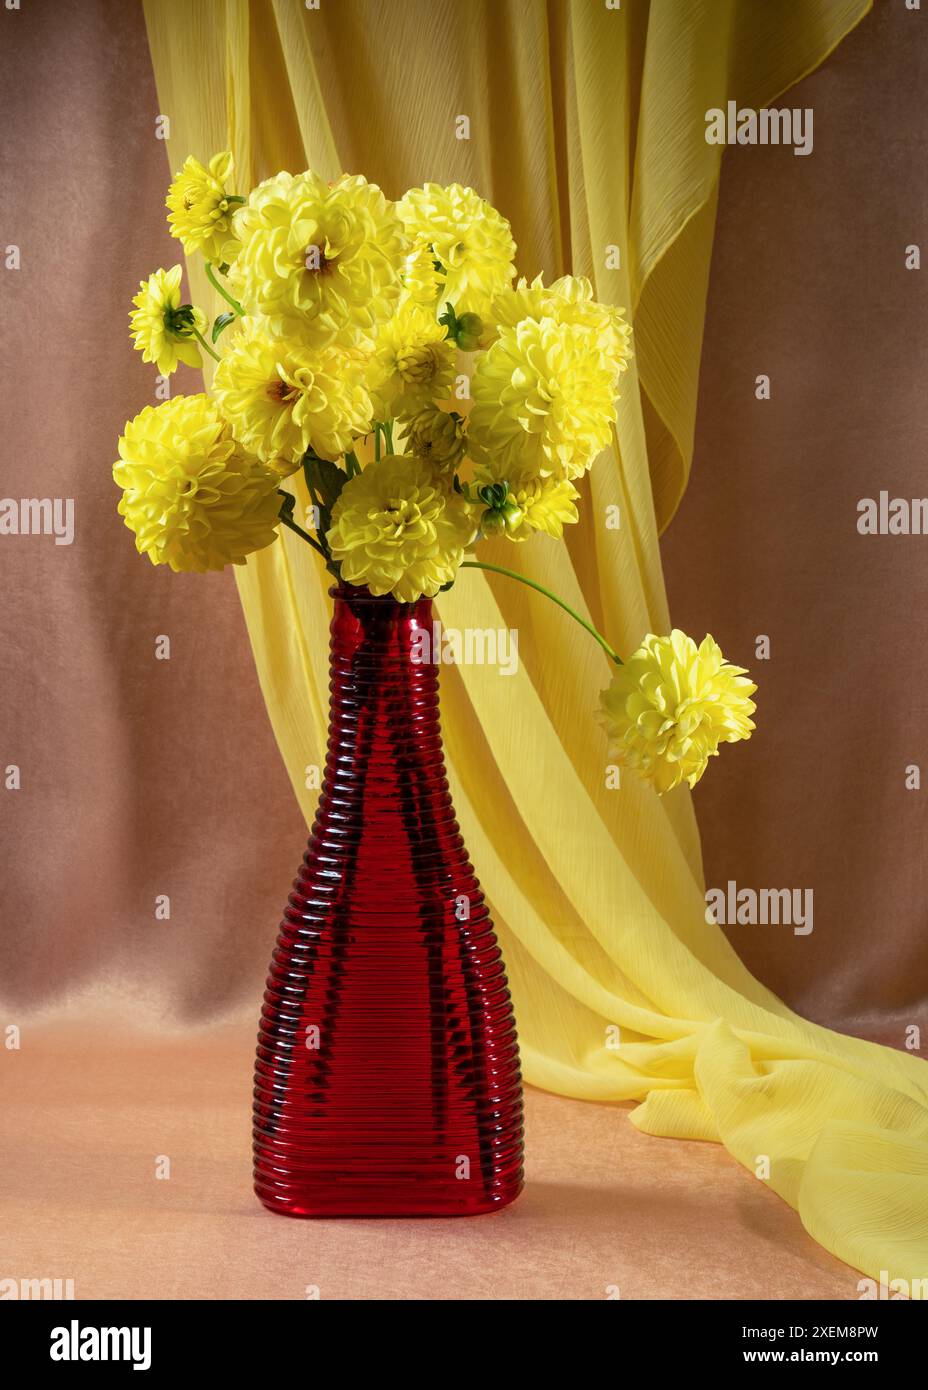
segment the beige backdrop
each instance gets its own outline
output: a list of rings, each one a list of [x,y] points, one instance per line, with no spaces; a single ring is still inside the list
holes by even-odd
[[[707,884],[813,888],[813,932],[800,937],[781,927],[736,926],[727,932],[744,960],[763,981],[809,1018],[901,1046],[912,1022],[928,1035],[928,652],[924,618],[928,596],[928,536],[859,536],[857,502],[865,496],[926,497],[928,270],[905,270],[905,247],[916,242],[928,254],[924,93],[928,85],[928,15],[880,3],[818,71],[788,93],[780,104],[814,108],[814,151],[804,158],[773,147],[735,147],[725,153],[704,346],[695,454],[689,489],[662,543],[671,615],[688,632],[711,630],[727,652],[743,654],[760,684],[757,736],[718,761],[695,792]],[[905,790],[905,768],[920,764],[923,790]],[[771,637],[770,660],[753,660],[757,634]],[[771,400],[755,399],[755,377],[771,377]]]
[[[77,537],[69,548],[44,537],[0,538],[3,666],[0,765],[21,767],[22,789],[2,791],[2,999],[11,1018],[113,1002],[139,1017],[185,1026],[227,1013],[254,1014],[278,917],[306,833],[264,715],[231,575],[178,577],[140,561],[117,514],[110,467],[120,426],[152,398],[152,373],[128,347],[126,309],[141,276],[179,256],[157,214],[168,176],[142,14],[119,0],[86,0],[76,25],[49,1],[5,18],[2,124],[8,162],[2,242],[21,246],[22,269],[3,272],[3,496],[74,497]],[[761,679],[761,729],[754,743],[719,761],[697,795],[709,882],[814,888],[814,933],[800,938],[781,928],[734,928],[730,935],[756,973],[800,1010],[823,1022],[897,1040],[925,995],[923,794],[904,791],[903,768],[923,756],[928,662],[918,637],[924,571],[920,539],[859,539],[855,501],[884,487],[908,497],[921,494],[923,280],[903,267],[903,247],[921,231],[897,215],[922,179],[924,52],[880,6],[790,98],[788,104],[816,106],[814,155],[796,160],[786,149],[735,149],[726,155],[711,289],[694,479],[664,543],[673,616],[690,631],[711,629],[729,651],[745,655]],[[772,660],[760,665],[751,658],[756,633],[771,636]],[[758,372],[772,375],[773,400],[758,404],[752,386]],[[875,302],[868,285],[877,265],[892,302]],[[171,922],[155,920],[157,894],[170,896]],[[155,640],[171,637],[170,661],[155,660]],[[184,368],[174,390],[197,389]]]
[[[153,400],[153,372],[129,344],[127,311],[142,276],[181,257],[159,214],[169,175],[163,142],[155,138],[156,98],[141,7],[118,0],[89,0],[71,11],[47,0],[3,16],[2,130],[5,159],[3,241],[21,246],[22,270],[3,272],[3,457],[1,495],[74,497],[77,536],[69,548],[44,537],[0,538],[3,667],[0,765],[19,764],[23,789],[2,794],[2,992],[12,1018],[37,1007],[58,1008],[72,995],[126,997],[133,1010],[192,1023],[241,1003],[254,1013],[281,909],[306,831],[266,719],[232,575],[180,576],[142,560],[115,509],[118,495],[110,473],[118,435],[127,419]],[[181,367],[173,391],[199,390],[199,375]],[[155,640],[160,633],[171,637],[171,660],[155,660]],[[155,920],[155,897],[170,896],[171,922]]]

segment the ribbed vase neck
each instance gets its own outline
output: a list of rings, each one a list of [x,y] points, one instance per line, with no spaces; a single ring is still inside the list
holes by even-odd
[[[325,773],[315,828],[357,812],[360,824],[366,823],[372,808],[385,798],[393,803],[409,826],[420,813],[419,835],[450,819],[439,718],[438,667],[432,659],[433,629],[432,602],[426,598],[410,604],[372,597],[365,591],[337,590],[330,632],[330,724]],[[432,802],[427,811],[421,799]]]

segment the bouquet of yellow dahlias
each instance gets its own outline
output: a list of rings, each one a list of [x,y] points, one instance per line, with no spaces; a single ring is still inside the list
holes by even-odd
[[[204,165],[189,157],[168,191],[169,227],[187,252],[205,255],[207,276],[227,306],[211,325],[202,308],[182,302],[180,265],[156,271],[139,289],[130,318],[133,343],[163,376],[209,357],[216,362],[211,393],[171,399],[143,411],[125,427],[113,476],[124,492],[119,508],[142,553],[177,570],[217,570],[273,543],[283,525],[311,546],[338,580],[407,603],[450,587],[462,565],[514,572],[472,559],[473,548],[487,535],[523,542],[536,532],[557,540],[578,519],[576,483],[611,441],[618,384],[630,357],[630,330],[620,310],[595,301],[589,280],[568,275],[549,284],[515,277],[515,246],[507,219],[469,188],[428,183],[394,203],[360,175],[327,182],[312,172],[278,173],[246,194],[232,190],[232,156],[226,151]],[[700,647],[678,632],[669,638],[649,637],[604,695],[602,714],[615,756],[666,790],[685,778],[693,786],[720,743],[750,736],[753,684],[726,662],[710,637]],[[295,521],[293,496],[280,483],[301,469],[313,504],[309,531]],[[618,666],[620,657],[570,608]]]

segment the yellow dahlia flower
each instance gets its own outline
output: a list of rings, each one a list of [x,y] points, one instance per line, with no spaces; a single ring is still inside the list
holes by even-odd
[[[232,152],[226,151],[213,156],[206,169],[194,156],[189,156],[169,187],[166,202],[169,212],[168,221],[172,235],[178,238],[189,255],[201,250],[208,260],[221,264],[232,263],[238,250],[238,242],[233,233],[232,221],[237,199],[233,203],[227,187],[233,168]]]
[[[742,668],[728,664],[713,637],[706,636],[698,648],[691,638],[676,628],[669,637],[648,636],[626,664],[618,669],[608,690],[601,693],[600,719],[609,736],[609,755],[653,783],[661,794],[686,780],[691,788],[703,776],[709,758],[717,755],[719,743],[748,739],[755,726],[750,719],[756,707],[750,696],[758,689]]]
[[[233,343],[214,372],[213,395],[236,440],[282,476],[295,471],[308,448],[320,457],[333,460],[351,448],[355,438],[369,431],[372,417],[371,401],[364,384],[366,360],[337,346],[310,348],[299,338],[273,336],[252,320]]]
[[[438,303],[451,302],[457,313],[470,312],[486,319],[493,297],[509,284],[515,272],[513,260],[516,248],[508,221],[494,208],[471,189],[455,184],[446,187],[428,182],[423,187],[410,190],[396,207],[417,254],[428,253],[439,267],[437,271],[440,281]]]
[[[376,418],[382,420],[414,413],[423,406],[448,394],[453,387],[457,347],[447,340],[447,328],[436,321],[434,314],[427,309],[407,300],[377,330],[369,380]]]
[[[275,540],[279,508],[277,482],[260,464],[237,453],[230,431],[205,393],[190,396],[179,395],[157,407],[148,406],[127,424],[118,444],[120,459],[113,467],[113,478],[124,491],[118,509],[136,538],[136,548],[155,564],[167,563],[175,571],[221,570],[227,563],[243,564],[246,556]]]
[[[454,579],[467,547],[474,538],[475,528],[468,504],[458,494],[445,490],[429,465],[423,459],[389,454],[346,482],[335,504],[327,540],[333,558],[339,562],[342,580],[367,587],[374,595],[392,594],[399,602],[411,602],[424,595],[431,597]]]
[[[182,266],[178,264],[169,270],[159,269],[140,285],[139,293],[131,301],[137,308],[130,312],[130,333],[136,349],[142,352],[143,360],[157,364],[159,373],[166,376],[173,373],[180,361],[195,368],[202,365],[200,351],[192,329],[203,333],[207,325],[206,315],[194,306],[181,304]]]
[[[502,331],[496,342],[477,359],[472,386],[473,406],[469,416],[468,433],[472,445],[498,476],[555,475],[569,480],[582,474],[609,443],[615,415],[614,397],[615,371],[613,362],[584,326],[549,319],[526,319]]]
[[[268,315],[276,332],[299,331],[312,346],[325,345],[338,336],[346,340],[369,333],[373,325],[388,318],[400,294],[399,274],[405,249],[401,222],[379,188],[359,176],[344,175],[331,185],[309,170],[297,176],[282,172],[258,185],[235,217],[235,229],[243,246],[231,268],[230,279],[247,313]]]
[[[592,285],[586,277],[563,276],[547,288],[539,275],[531,284],[521,277],[515,286],[506,288],[494,298],[491,311],[491,321],[500,330],[514,327],[524,319],[540,320],[548,316],[559,323],[577,324],[588,330],[596,345],[596,351],[613,361],[616,376],[626,369],[631,353],[631,330],[620,309],[605,305],[593,299]]]
[[[570,481],[551,476],[530,478],[507,485],[506,489],[499,488],[498,506],[495,501],[482,516],[480,525],[484,535],[505,534],[508,539],[519,542],[525,541],[536,530],[556,539],[562,539],[564,525],[578,522],[578,515],[575,503],[580,495]],[[495,490],[491,486],[488,496]]]
[[[434,470],[449,480],[465,457],[467,445],[465,422],[461,416],[453,412],[446,412],[431,403],[408,419],[405,446],[407,452],[430,462]]]

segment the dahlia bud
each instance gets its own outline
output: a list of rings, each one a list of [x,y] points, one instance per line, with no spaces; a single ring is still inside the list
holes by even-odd
[[[478,491],[478,495],[488,508],[482,515],[480,526],[485,536],[517,531],[523,519],[523,510],[511,494],[507,482],[498,482],[481,487]]]
[[[483,321],[478,314],[468,312],[460,316],[456,322],[456,341],[460,350],[466,352],[474,351],[479,345],[484,329]]]
[[[510,498],[500,509],[488,510],[482,516],[480,525],[482,531],[485,536],[516,532],[523,521],[523,510]]]

